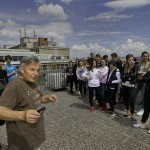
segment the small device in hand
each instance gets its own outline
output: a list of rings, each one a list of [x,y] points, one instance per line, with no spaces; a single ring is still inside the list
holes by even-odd
[[[44,112],[46,108],[47,107],[42,106],[42,107],[37,108],[37,112],[41,113],[40,114]]]

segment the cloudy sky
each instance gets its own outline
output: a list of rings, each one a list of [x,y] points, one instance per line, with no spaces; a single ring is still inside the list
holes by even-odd
[[[22,29],[22,36],[24,36],[24,28],[26,28],[27,36],[33,36],[33,31],[36,31],[37,36],[41,37],[41,36],[49,38],[52,37],[57,41],[59,45],[64,46],[68,46],[70,49],[70,53],[71,57],[78,57],[89,56],[91,51],[102,55],[107,54],[109,55],[113,52],[117,52],[119,56],[124,56],[129,53],[139,56],[142,51],[146,51],[150,52],[150,0],[0,0],[0,46],[6,45],[14,45],[19,44],[19,30]]]

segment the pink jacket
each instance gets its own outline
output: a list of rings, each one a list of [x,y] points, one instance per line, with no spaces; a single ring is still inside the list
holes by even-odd
[[[107,77],[109,69],[106,65],[105,67],[100,67],[99,70],[101,74],[100,83],[106,83],[107,81]]]

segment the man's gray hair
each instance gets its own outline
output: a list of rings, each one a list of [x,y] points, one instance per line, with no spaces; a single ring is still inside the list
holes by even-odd
[[[25,66],[23,65],[28,65],[32,63],[40,63],[40,60],[35,56],[25,56],[27,57],[23,57],[20,62],[20,67]]]

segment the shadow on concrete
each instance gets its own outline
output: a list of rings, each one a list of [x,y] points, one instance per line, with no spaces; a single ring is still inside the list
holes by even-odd
[[[70,105],[69,106],[73,108],[85,109],[89,110],[89,106],[81,103],[74,103]]]
[[[124,118],[122,113],[117,113],[116,111],[116,116],[112,119],[117,122],[122,126],[132,127],[133,125],[136,121],[132,121],[132,119],[130,118]]]

